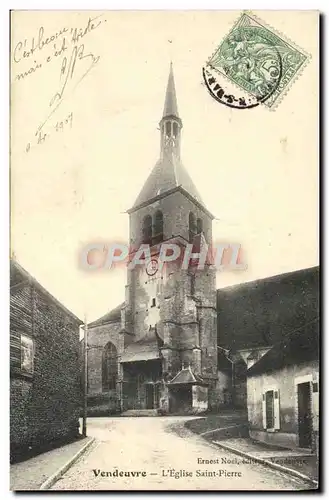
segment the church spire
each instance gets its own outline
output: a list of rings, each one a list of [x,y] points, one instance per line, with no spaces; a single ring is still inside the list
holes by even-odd
[[[180,141],[182,122],[180,118],[179,118],[177,102],[175,86],[173,70],[173,66],[171,62],[164,106],[163,115],[159,125],[161,133],[161,159],[165,156],[180,158]]]
[[[159,128],[161,136],[161,148],[160,157],[150,174],[139,194],[130,212],[136,211],[140,207],[146,205],[165,193],[177,189],[184,190],[197,203],[205,209],[204,204],[192,180],[182,164],[180,156],[180,143],[181,137],[182,121],[178,114],[178,110],[174,78],[172,62],[171,63],[164,104],[163,115],[159,124]]]
[[[170,70],[167,87],[164,107],[163,114],[163,118],[171,116],[179,118],[178,110],[176,94],[172,61],[170,64]]]

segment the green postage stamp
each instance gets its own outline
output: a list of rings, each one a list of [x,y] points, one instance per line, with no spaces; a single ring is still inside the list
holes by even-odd
[[[233,107],[253,107],[255,102],[262,103],[270,108],[274,107],[287,91],[290,85],[308,61],[309,57],[306,53],[282,35],[261,23],[255,16],[248,13],[243,13],[237,22],[207,62],[206,70],[214,70],[214,73],[224,76],[226,81],[230,80],[233,85],[246,92],[246,98],[239,99],[239,104]],[[228,105],[232,101],[238,101],[232,96],[228,96],[225,87],[219,95],[221,102]],[[231,97],[231,100],[227,101],[227,97]],[[248,101],[253,104],[248,106]]]

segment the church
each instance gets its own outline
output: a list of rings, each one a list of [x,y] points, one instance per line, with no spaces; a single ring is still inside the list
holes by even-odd
[[[129,242],[132,252],[143,244],[150,245],[151,261],[147,264],[128,269],[124,303],[97,320],[88,325],[87,379],[88,393],[88,415],[105,415],[132,411],[150,415],[167,414],[193,414],[217,410],[221,407],[230,406],[245,408],[247,399],[246,390],[248,359],[262,357],[295,321],[302,322],[317,312],[318,267],[290,273],[216,291],[216,270],[212,262],[207,260],[203,269],[190,265],[185,270],[178,259],[167,266],[158,265],[161,243],[173,243],[183,250],[190,244],[199,249],[201,240],[211,247],[213,216],[207,208],[181,160],[181,132],[183,124],[178,109],[173,71],[171,64],[162,117],[160,123],[160,156],[133,205],[129,210]],[[286,310],[281,298],[283,293],[291,299]]]

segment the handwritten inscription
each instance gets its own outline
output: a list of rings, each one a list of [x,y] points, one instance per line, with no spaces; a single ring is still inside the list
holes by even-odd
[[[72,128],[73,120],[73,112],[71,112],[62,120],[58,121],[51,127],[47,129],[47,133],[42,130],[37,133],[35,144],[37,145],[44,144],[49,139],[53,132],[63,132],[69,128]],[[29,152],[31,148],[31,142],[29,142],[26,147],[26,152]]]
[[[38,30],[37,35],[30,39],[26,38],[15,44],[12,55],[14,76],[14,83],[20,84],[26,80],[44,72],[49,64],[55,64],[58,68],[58,82],[55,82],[55,88],[50,93],[48,107],[45,111],[44,116],[36,127],[33,134],[35,139],[30,141],[26,147],[26,152],[30,151],[32,144],[38,145],[44,143],[48,138],[53,128],[58,131],[57,123],[65,123],[65,119],[54,124],[49,122],[61,104],[76,88],[97,64],[101,57],[86,48],[88,36],[106,22],[102,14],[93,18],[89,17],[83,26],[64,26],[52,33],[47,33],[42,25]],[[72,112],[69,121],[72,128]],[[64,124],[61,130],[65,130]]]

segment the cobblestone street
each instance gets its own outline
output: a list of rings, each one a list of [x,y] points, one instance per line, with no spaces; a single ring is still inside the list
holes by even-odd
[[[121,418],[88,418],[88,435],[95,437],[95,443],[66,473],[51,489],[56,490],[263,490],[297,490],[310,489],[309,485],[298,479],[259,464],[241,463],[241,458],[218,448],[214,445],[208,443],[184,427],[184,421],[189,417],[162,417],[154,418],[146,417],[132,418],[125,417]],[[199,463],[203,460],[212,462]]]

